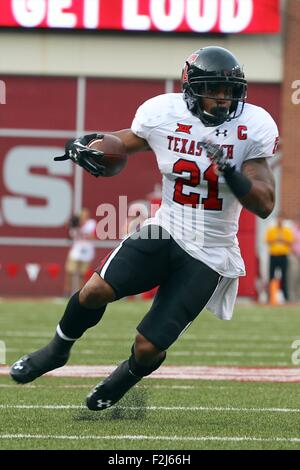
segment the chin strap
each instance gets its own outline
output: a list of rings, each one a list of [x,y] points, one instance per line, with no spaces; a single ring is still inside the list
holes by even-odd
[[[222,124],[226,121],[229,114],[227,114],[224,118],[224,115],[221,119],[221,115],[219,118],[216,116],[204,110],[203,112],[201,109],[200,110],[200,118],[204,125],[208,127],[210,126],[213,127],[218,126]],[[200,108],[200,104],[199,107]]]

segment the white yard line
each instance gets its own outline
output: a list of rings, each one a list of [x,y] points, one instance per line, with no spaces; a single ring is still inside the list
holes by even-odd
[[[280,352],[276,351],[272,352],[260,351],[223,351],[220,349],[217,351],[179,351],[169,352],[168,357],[217,357],[221,356],[226,357],[264,357],[279,358],[277,357],[286,358],[290,358],[292,350],[289,350],[285,352]],[[81,355],[94,356],[98,356],[100,350],[94,349],[82,349],[77,352]],[[24,345],[23,347],[13,348],[6,348],[6,352],[18,352],[22,353],[24,350]],[[114,345],[113,341],[109,344],[102,342],[101,341],[101,345],[110,346]],[[42,341],[38,340],[38,344]]]
[[[223,351],[220,349],[217,351],[174,351],[169,353],[170,356],[179,357],[202,356],[213,357],[217,357],[221,356],[226,357],[282,357],[291,356],[291,349],[286,352],[281,352],[249,351]]]
[[[155,441],[214,441],[237,442],[247,441],[262,442],[291,442],[300,443],[300,437],[267,437],[245,436],[167,436],[135,435],[86,435],[80,436],[76,435],[72,436],[64,435],[56,435],[50,434],[46,435],[38,434],[0,434],[0,439],[5,440],[24,439],[69,440],[81,441],[84,440],[101,440],[99,441],[108,440],[125,440],[134,441],[138,440]]]
[[[25,338],[51,338],[53,337],[53,333],[49,332],[49,333],[44,332],[30,331],[7,331],[5,332],[1,332],[1,337],[6,338],[6,337]]]
[[[207,385],[202,382],[196,385],[172,385],[148,384],[144,382],[140,385],[136,385],[135,388],[138,389],[156,389],[173,390],[171,389],[180,390],[191,390],[195,389],[204,390],[212,390],[216,391],[225,390],[231,390],[236,386],[232,384],[221,385]],[[63,385],[51,384],[51,389],[80,389],[87,390],[90,386],[90,388],[95,386],[95,382],[89,382],[91,383],[77,384],[78,385],[73,384]],[[34,389],[38,390],[43,389],[49,389],[49,385],[35,384],[26,384],[25,389]],[[0,389],[7,389],[11,388],[20,389],[20,385],[15,383],[11,383],[7,384],[0,384]],[[263,391],[266,389],[264,387],[256,386],[255,389],[257,391]]]
[[[291,345],[294,340],[292,339],[288,342],[284,342],[280,344],[248,343],[239,344],[237,343],[229,346],[225,345],[220,346],[219,342],[202,343],[194,346],[190,351],[183,349],[170,350],[167,354],[173,356],[196,355],[207,352],[218,353],[221,355],[225,352],[231,353],[232,352],[247,353],[248,351],[267,352],[271,354],[273,352],[288,351],[292,351]],[[1,337],[13,347],[17,347],[22,351],[22,345],[19,340],[21,337],[24,341],[36,343],[37,341],[42,342],[53,337],[53,334],[48,334],[44,333],[38,334],[32,332],[29,334],[21,334],[13,335],[1,333]],[[117,340],[103,338],[93,339],[82,339],[79,344],[84,345],[87,350],[99,352],[99,344],[107,346],[111,346],[115,345]],[[130,341],[130,338],[123,338],[123,341]],[[185,347],[182,343],[180,347]]]
[[[229,336],[223,337],[221,335],[212,335],[198,336],[191,334],[186,334],[180,338],[180,341],[196,341],[202,344],[202,338],[206,345],[214,344],[213,339],[219,347],[220,345],[220,340],[223,343],[232,341],[236,344],[240,343],[244,344],[247,342],[251,344],[256,341],[260,341],[266,344],[273,341],[285,344],[287,341],[291,342],[297,339],[300,339],[300,334],[296,334],[277,336],[273,335],[267,336],[265,334],[261,335],[239,335],[238,338],[235,336]],[[1,332],[1,337],[37,337],[52,338],[54,332],[50,331],[48,332],[44,330],[41,331],[37,330],[9,330]],[[87,341],[96,341],[103,340],[114,341],[121,340],[123,341],[132,339],[131,336],[118,335],[102,333],[95,335],[90,335]],[[53,303],[53,298],[52,300],[48,298],[49,303]],[[63,300],[66,304],[67,299]]]
[[[117,405],[118,409],[127,410],[127,411],[132,410],[161,411],[181,411],[185,412],[192,411],[215,412],[237,412],[260,413],[264,412],[271,413],[300,413],[300,408],[278,408],[274,407],[270,408],[250,408],[242,407],[220,406],[121,406]],[[59,405],[61,404],[43,405],[30,404],[14,405],[0,404],[0,409],[26,409],[30,410],[34,409],[57,410],[88,410],[84,405]]]

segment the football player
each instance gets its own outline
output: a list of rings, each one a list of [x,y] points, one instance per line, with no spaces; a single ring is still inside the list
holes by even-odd
[[[198,50],[187,59],[182,73],[182,93],[171,93],[154,97],[140,106],[130,129],[114,132],[125,144],[128,154],[151,149],[155,153],[162,176],[162,203],[154,218],[147,220],[139,232],[128,237],[105,259],[83,288],[71,297],[53,338],[47,346],[20,359],[11,368],[11,378],[20,383],[27,383],[67,362],[72,345],[86,330],[99,322],[108,304],[121,298],[139,293],[160,286],[150,309],[137,327],[137,333],[129,358],[119,365],[112,374],[94,388],[87,398],[87,407],[92,410],[102,410],[115,404],[135,384],[158,368],[165,359],[167,350],[206,306],[222,319],[231,319],[238,288],[238,277],[246,274],[237,239],[239,217],[242,206],[262,218],[267,218],[274,208],[274,180],[267,161],[275,152],[278,139],[277,126],[267,111],[257,106],[245,103],[247,92],[247,82],[239,62],[231,52],[223,48],[211,46]],[[89,135],[67,142],[64,159],[70,158],[95,176],[103,174],[102,154],[86,146],[98,135]]]

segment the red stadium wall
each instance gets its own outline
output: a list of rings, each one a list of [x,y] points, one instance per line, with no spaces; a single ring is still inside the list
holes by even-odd
[[[127,168],[115,178],[93,179],[68,163],[53,163],[53,156],[61,153],[65,141],[77,133],[81,134],[93,130],[109,131],[129,127],[136,109],[145,100],[166,90],[166,81],[136,80],[17,77],[0,77],[6,84],[6,104],[0,106],[0,240],[0,295],[61,295],[63,286],[63,267],[69,244],[68,235],[68,222],[73,212],[82,206],[89,207],[94,215],[99,203],[109,203],[118,208],[120,195],[126,196],[129,203],[135,200],[144,200],[160,179],[153,154],[140,154],[130,157]],[[248,274],[240,283],[240,295],[255,297],[256,258],[255,253],[255,218],[245,210],[241,218],[239,238]],[[266,107],[278,122],[280,95],[279,86],[255,84],[251,88],[250,101]],[[110,241],[98,242],[96,264],[118,242]],[[179,86],[175,82],[174,91]]]

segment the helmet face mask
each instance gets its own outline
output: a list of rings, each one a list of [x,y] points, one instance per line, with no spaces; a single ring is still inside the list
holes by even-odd
[[[224,100],[240,100],[244,99],[244,92],[243,85],[236,83],[216,81],[198,81],[200,82],[195,82],[190,85],[193,91],[194,95],[199,98],[216,99],[217,95],[221,89],[224,93]]]
[[[240,116],[243,110],[245,101],[247,94],[247,82],[244,77],[244,74],[237,60],[230,52],[223,48],[211,46],[201,49],[190,56],[185,65],[182,76],[182,86],[185,101],[189,110],[196,116],[207,126],[216,126]],[[214,100],[214,105],[209,111],[205,110],[204,102],[208,100]],[[230,106],[227,105],[230,100]]]

